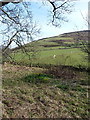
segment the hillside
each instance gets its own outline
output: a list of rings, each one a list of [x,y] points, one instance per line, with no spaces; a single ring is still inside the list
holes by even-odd
[[[87,73],[83,72],[74,71],[67,69],[62,71],[62,69],[59,69],[60,72],[56,71],[60,76],[59,77],[48,74],[45,73],[45,69],[39,68],[22,66],[9,64],[7,64],[3,66],[3,87],[2,85],[3,91],[3,97],[2,102],[4,107],[3,108],[3,118],[24,118],[22,119],[29,118],[72,118],[72,119],[76,118],[80,118],[84,120],[89,117],[89,113],[88,111],[89,105],[87,95],[88,89],[87,84],[88,86],[88,80]]]
[[[80,35],[88,37],[88,35],[90,31],[90,30],[85,30],[81,31],[78,31],[72,32],[61,34],[61,36],[65,37],[63,36],[68,37],[73,37],[73,38],[77,36],[75,35]]]
[[[44,47],[55,47],[53,46],[57,47],[56,46],[60,47],[61,46],[65,46],[65,43],[67,43],[66,46],[69,46],[69,44],[73,44],[78,41],[75,40],[80,39],[80,41],[82,36],[83,36],[83,40],[88,40],[88,35],[90,31],[88,30],[83,30],[85,31],[80,31],[72,32],[61,34],[57,36],[50,37],[46,38],[43,38],[39,40],[29,43],[25,45],[27,47],[32,44],[37,44],[37,46],[41,47],[39,46]],[[11,50],[19,49],[21,48],[18,47]]]
[[[89,113],[89,109],[88,92],[90,88],[88,83],[88,79],[90,76],[87,71],[88,65],[88,54],[83,51],[82,50],[83,46],[82,43],[82,39],[78,40],[74,38],[78,36],[74,34],[76,33],[68,33],[66,38],[66,34],[64,34],[57,36],[46,38],[36,41],[34,41],[23,46],[24,47],[26,52],[23,52],[21,48],[16,48],[12,50],[11,57],[13,57],[13,61],[11,58],[11,63],[5,62],[5,64],[1,66],[3,70],[2,74],[2,88],[3,94],[2,98],[3,112],[3,118],[23,118],[21,119],[30,118],[58,118],[63,119],[61,118],[69,119],[67,118],[76,119],[80,119],[84,120],[88,118],[89,118],[90,114]],[[85,37],[83,37],[83,41],[87,41]]]
[[[88,54],[83,51],[82,52],[83,47],[82,42],[84,42],[86,44],[88,41],[88,36],[87,38],[88,32],[89,31],[77,31],[79,32],[75,32],[67,33],[57,36],[46,38],[41,39],[36,41],[33,41],[23,46],[27,52],[26,54],[22,52],[22,49],[18,47],[19,48],[16,48],[12,49],[13,53],[12,55],[16,63],[17,62],[18,64],[22,63],[20,64],[28,65],[33,64],[35,66],[39,65],[37,64],[49,65],[47,64],[56,65],[62,65],[78,67],[82,67],[86,68],[88,67],[88,63],[87,58],[88,60]],[[55,58],[53,57],[54,55],[55,57]],[[83,38],[82,36],[83,34]]]

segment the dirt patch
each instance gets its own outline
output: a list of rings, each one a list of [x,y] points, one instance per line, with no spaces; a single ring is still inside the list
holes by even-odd
[[[22,70],[27,71],[31,71],[38,70],[36,71],[42,70],[40,71],[44,70],[42,68],[30,67],[17,65],[9,64],[7,63],[2,66],[3,70],[14,71],[12,72],[17,71],[24,71]]]

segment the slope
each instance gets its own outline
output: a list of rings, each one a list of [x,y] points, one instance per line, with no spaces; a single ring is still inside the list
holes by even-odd
[[[15,48],[11,51],[13,51],[12,55],[16,63],[17,62],[19,64],[21,63],[29,65],[31,64],[36,65],[41,64],[46,65],[44,64],[59,65],[64,65],[78,67],[82,67],[87,68],[88,66],[88,54],[83,51],[82,52],[83,46],[82,42],[85,42],[85,45],[88,41],[88,31],[80,31],[78,32],[66,33],[61,35],[47,38],[45,38],[35,41],[29,43],[23,46],[26,49],[27,53],[28,54],[23,53],[21,48]],[[82,36],[83,34],[83,38]]]

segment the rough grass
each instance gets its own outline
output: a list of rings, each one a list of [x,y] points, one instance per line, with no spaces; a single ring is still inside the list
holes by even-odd
[[[2,102],[4,106],[3,113],[3,117],[6,118],[80,118],[84,119],[88,117],[89,117],[88,108],[89,108],[88,104],[87,91],[87,73],[83,72],[78,72],[74,78],[72,79],[67,79],[67,80],[62,77],[63,78],[58,78],[54,75],[53,74],[51,75],[46,72],[48,70],[44,70],[41,68],[37,68],[33,67],[33,68],[23,66],[7,64],[4,66],[3,67],[3,98]]]
[[[69,37],[52,37],[54,38],[49,38],[30,43],[30,44],[25,45],[27,50],[29,50],[27,54],[30,54],[30,60],[29,60],[27,55],[23,53],[22,53],[21,49],[17,49],[13,51],[12,55],[14,58],[15,62],[20,63],[18,64],[30,66],[31,64],[35,65],[39,63],[40,64],[45,65],[49,65],[52,67],[48,67],[48,69],[39,68],[34,67],[18,66],[20,65],[5,64],[3,67],[3,98],[2,102],[4,106],[3,111],[3,117],[6,118],[70,118],[74,119],[75,118],[79,118],[84,119],[89,117],[89,113],[88,108],[89,110],[88,93],[88,89],[90,89],[88,83],[88,76],[87,72],[83,72],[77,71],[73,69],[67,68],[65,66],[64,70],[60,65],[69,66],[73,66],[79,68],[87,68],[88,66],[87,54],[81,51],[80,48],[72,48],[73,46],[70,47],[65,45],[67,44],[69,45],[74,44],[74,42],[73,38]],[[64,44],[60,44],[60,43],[55,41],[59,41],[62,40]],[[46,47],[42,45],[50,45]],[[55,65],[57,66],[53,67],[50,65]],[[56,55],[56,57],[55,58],[52,56]]]

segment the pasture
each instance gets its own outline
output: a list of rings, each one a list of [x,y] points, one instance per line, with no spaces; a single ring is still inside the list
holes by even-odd
[[[22,52],[22,50],[20,49],[13,50],[12,56],[14,59],[16,63],[23,63],[23,65],[29,65],[31,64],[35,66],[35,65],[39,64],[43,64],[50,65],[48,64],[55,65],[60,65],[71,66],[79,68],[79,67],[88,69],[88,54],[83,51],[82,50],[83,47],[80,40],[77,44],[74,38],[72,37],[63,37],[57,36],[55,37],[47,38],[40,40],[29,43],[24,46],[28,54]],[[57,57],[53,58],[54,54]]]

